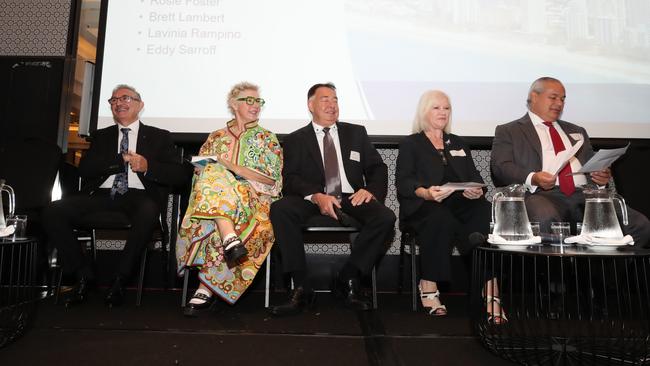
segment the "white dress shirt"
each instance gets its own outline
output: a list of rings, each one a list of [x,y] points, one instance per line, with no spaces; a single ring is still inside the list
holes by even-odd
[[[336,151],[339,169],[339,173],[341,181],[341,185],[342,193],[350,194],[354,193],[354,190],[347,178],[343,164],[343,160],[341,148],[339,139],[338,134],[338,129],[336,123],[330,126],[329,133],[332,138]],[[322,160],[324,165],[323,142],[325,134],[323,130],[323,127],[317,124],[312,121],[312,126],[314,129],[317,139]],[[305,199],[311,201],[312,195],[310,195],[305,197]]]
[[[120,145],[123,138],[122,128],[129,128],[128,135],[129,142],[128,151],[137,152],[137,140],[139,129],[141,122],[138,121],[127,126],[123,126],[117,123],[118,131],[118,139],[116,147],[116,150],[119,155],[120,149]],[[133,171],[129,165],[128,172],[128,185],[130,189],[146,189],[135,172]],[[111,189],[115,178],[115,173],[106,179],[99,187]]]
[[[550,129],[542,122],[546,122],[534,113],[529,110],[528,114],[538,135],[541,144],[542,154],[542,171],[549,172],[549,168],[556,155],[555,152],[550,134]],[[572,144],[569,138],[556,121],[553,121],[553,125],[561,138],[565,148],[569,148]],[[578,187],[585,185],[587,182],[586,177],[582,174],[577,174],[573,176],[575,186]],[[572,171],[575,172],[579,170],[582,166],[578,159],[574,156],[569,161]],[[528,175],[525,183],[530,192],[535,192],[538,186],[532,185],[532,177],[535,172],[532,172]],[[556,186],[559,185],[559,181],[556,177]]]

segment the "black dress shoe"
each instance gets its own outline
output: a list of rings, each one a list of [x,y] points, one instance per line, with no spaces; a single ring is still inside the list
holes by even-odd
[[[104,300],[105,304],[109,307],[116,307],[122,305],[124,296],[124,290],[122,282],[123,282],[122,278],[118,276],[114,280]]]
[[[351,278],[347,279],[337,278],[334,285],[334,293],[338,298],[343,298],[345,306],[354,310],[367,311],[371,309],[371,302],[363,296],[360,290],[359,278]]]
[[[202,300],[204,302],[198,303],[194,303],[188,302],[184,308],[183,312],[184,316],[189,317],[196,317],[204,310],[210,309],[213,303],[213,297],[200,292],[198,292],[193,295],[192,299]]]
[[[315,300],[315,293],[311,290],[306,290],[302,287],[297,287],[290,293],[288,302],[284,304],[270,307],[269,306],[268,313],[274,316],[282,316],[295,315],[301,313],[306,308],[314,304]]]
[[[88,293],[92,286],[92,282],[87,277],[81,276],[70,292],[70,294],[66,300],[65,305],[67,307],[71,307],[82,303],[88,298]]]
[[[228,264],[236,264],[237,262],[248,254],[247,250],[244,245],[238,237],[233,237],[223,243],[224,247],[224,258]]]

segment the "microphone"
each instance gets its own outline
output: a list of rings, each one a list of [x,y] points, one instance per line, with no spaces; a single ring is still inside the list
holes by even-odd
[[[487,239],[485,235],[479,232],[472,232],[468,237],[468,242],[458,243],[456,247],[461,255],[465,255],[471,253],[473,249],[485,243]]]

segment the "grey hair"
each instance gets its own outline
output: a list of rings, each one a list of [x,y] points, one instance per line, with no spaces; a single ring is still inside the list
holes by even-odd
[[[413,128],[412,126],[413,133],[418,133],[423,131],[427,131],[429,127],[428,125],[427,114],[431,109],[433,105],[435,97],[445,97],[451,106],[451,100],[449,96],[442,91],[438,90],[429,90],[424,93],[420,98],[419,102],[416,109],[416,114],[413,123]],[[451,113],[452,109],[450,109],[449,121],[443,130],[448,133],[450,129],[451,121]]]
[[[253,90],[259,93],[259,86],[255,84],[248,82],[244,81],[234,85],[229,92],[228,96],[227,105],[229,110],[234,117],[235,114],[235,110],[233,106],[236,100],[239,96],[242,91],[247,90]]]
[[[526,102],[527,108],[530,109],[531,97],[530,97],[532,93],[538,94],[538,95],[544,92],[545,88],[544,89],[544,84],[547,82],[556,82],[562,84],[561,81],[555,78],[551,77],[540,77],[531,84]]]
[[[139,92],[133,87],[129,85],[125,84],[119,84],[113,89],[112,94],[115,94],[118,90],[122,89],[126,89],[132,91],[137,97],[141,102],[142,100],[142,98]]]

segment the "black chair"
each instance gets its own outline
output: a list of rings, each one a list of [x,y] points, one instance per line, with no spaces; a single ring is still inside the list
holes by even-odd
[[[337,221],[330,217],[321,215],[311,216],[303,226],[303,231],[305,235],[305,243],[316,242],[320,244],[334,244],[340,242],[341,235],[347,235],[347,240],[353,246],[359,231],[360,224],[353,219],[352,226],[342,226]],[[371,282],[372,304],[374,310],[378,308],[376,276],[376,266],[373,266],[371,273]],[[270,271],[270,261],[267,260],[267,281],[266,285],[265,306],[269,306],[268,302],[270,290],[268,278]],[[308,240],[312,236],[314,241]]]
[[[78,242],[85,242],[87,250],[91,251],[93,263],[96,258],[96,243],[98,231],[111,231],[115,238],[121,238],[125,236],[125,232],[129,230],[131,226],[126,215],[118,212],[98,212],[87,216],[76,228]],[[149,251],[156,249],[155,243],[161,242],[160,249],[162,253],[164,272],[167,268],[166,259],[166,253],[169,237],[166,223],[162,220],[159,220],[159,225],[152,234],[151,240],[144,248],[141,255],[137,289],[136,306],[140,306],[142,297],[143,288],[147,257]],[[55,258],[51,258],[51,266],[55,270],[56,286],[54,291],[55,299],[55,303],[58,303],[62,277],[62,269],[58,264]]]
[[[401,234],[400,243],[399,261],[398,280],[398,291],[401,295],[403,288],[403,281],[405,261],[405,256],[409,255],[411,263],[411,283],[412,305],[412,310],[416,312],[418,308],[417,287],[417,262],[416,258],[417,252],[417,242],[416,240],[417,236],[413,229],[405,225],[400,225],[400,230]]]
[[[348,234],[348,240],[352,246],[359,231],[355,226],[349,227],[340,225],[336,220],[325,216],[314,216],[303,225],[303,230],[306,236],[316,234],[321,240],[325,234]],[[270,306],[271,268],[271,253],[266,257],[265,268],[265,292],[264,307],[267,308]],[[377,297],[376,274],[376,268],[373,267],[371,275],[372,297],[373,309],[377,309],[378,304]],[[189,275],[189,270],[185,269],[184,274],[183,287],[181,303],[181,307],[185,306],[187,298]],[[332,243],[339,241],[328,241]]]

